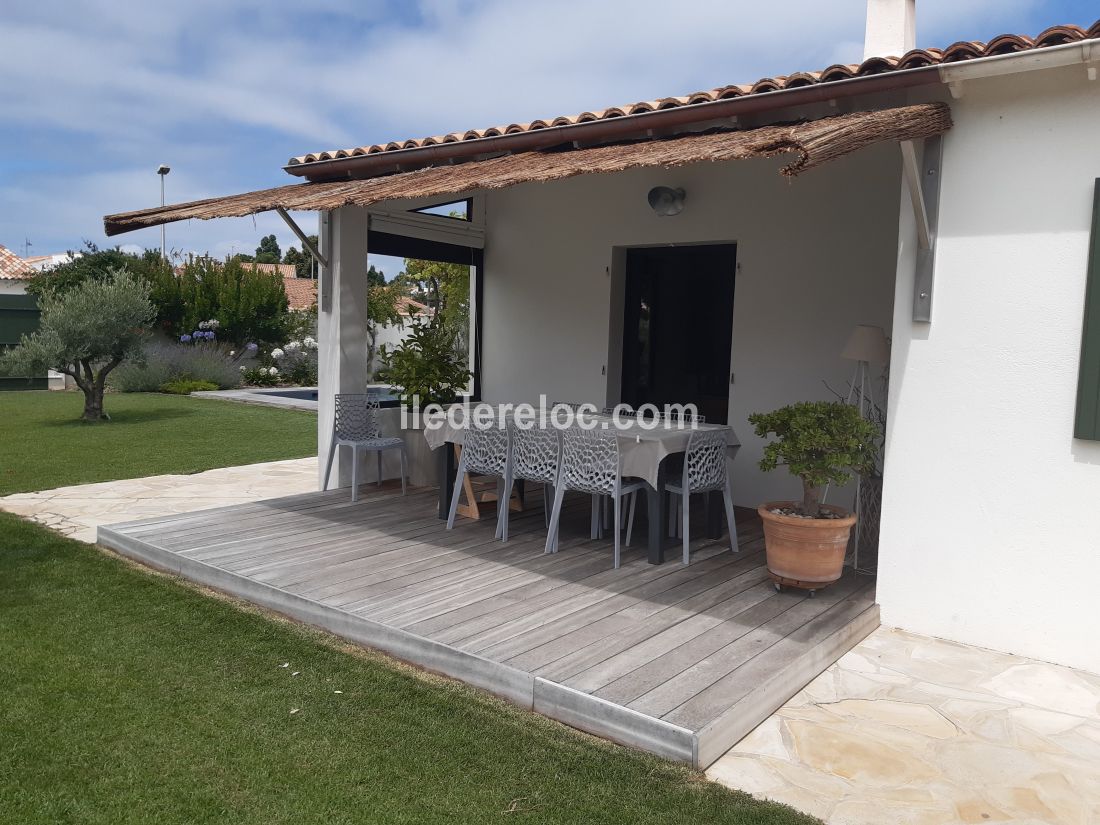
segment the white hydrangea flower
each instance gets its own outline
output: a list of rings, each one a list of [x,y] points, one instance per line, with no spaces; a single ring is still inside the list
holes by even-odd
[[[286,346],[286,350],[293,352],[299,350],[301,347],[301,343],[298,341],[290,341]]]
[[[278,376],[279,372],[277,368],[275,367],[270,367],[268,371],[268,374],[273,377]]]
[[[246,367],[243,365],[242,364],[239,368],[239,369],[241,372],[245,372],[246,371]]]
[[[317,347],[317,343],[312,337],[306,336],[302,342],[303,346],[307,349],[314,349]]]
[[[282,358],[285,354],[284,350],[280,348],[276,348],[271,351],[271,357],[277,360]]]

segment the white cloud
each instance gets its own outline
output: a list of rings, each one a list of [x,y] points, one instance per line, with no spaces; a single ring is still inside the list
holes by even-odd
[[[620,104],[860,59],[865,0],[788,0],[778,14],[775,4],[721,0],[559,0],[552,4],[505,0],[423,0],[417,5],[331,0],[310,7],[251,0],[229,6],[218,0],[158,3],[87,0],[74,9],[45,1],[6,8],[0,55],[0,107],[7,127],[45,138],[19,148],[34,171],[7,176],[0,188],[0,240],[35,235],[74,247],[82,236],[103,242],[100,220],[103,213],[141,208],[157,202],[156,163],[171,163],[170,200],[198,198],[289,182],[278,168],[291,154],[466,129]],[[919,42],[942,45],[965,36],[987,37],[999,30],[1029,30],[1038,0],[920,0]],[[284,246],[297,242],[276,217],[190,223],[169,228],[170,245],[197,251],[252,250],[261,234],[275,232]],[[159,231],[124,236],[127,243],[159,245]]]

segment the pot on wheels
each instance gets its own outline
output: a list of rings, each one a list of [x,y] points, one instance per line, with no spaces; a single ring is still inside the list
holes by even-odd
[[[768,571],[777,589],[786,586],[815,591],[835,582],[841,577],[851,530],[857,517],[842,508],[831,505],[821,505],[821,510],[834,514],[836,517],[812,519],[772,512],[777,509],[794,509],[797,505],[794,501],[767,502],[757,509],[763,523]]]

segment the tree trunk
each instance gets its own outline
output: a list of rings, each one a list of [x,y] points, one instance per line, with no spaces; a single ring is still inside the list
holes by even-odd
[[[103,398],[104,392],[102,387],[93,382],[92,384],[84,388],[85,402],[82,420],[90,422],[97,422],[108,418],[103,409]]]
[[[802,514],[814,518],[820,517],[820,502],[822,491],[820,487],[813,486],[807,482],[803,480],[803,499],[801,509]]]

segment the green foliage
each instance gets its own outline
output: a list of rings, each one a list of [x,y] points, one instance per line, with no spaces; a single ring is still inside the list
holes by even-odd
[[[301,341],[307,338],[316,340],[317,334],[317,307],[315,303],[309,309],[295,310],[289,310],[285,327],[285,340],[296,340]]]
[[[397,389],[402,403],[413,405],[417,400],[421,406],[433,403],[451,403],[466,387],[472,374],[467,368],[466,356],[456,348],[456,333],[437,320],[431,321],[414,321],[407,336],[391,351],[385,352],[388,362],[388,378]]]
[[[435,312],[445,325],[456,332],[462,344],[468,333],[470,314],[470,266],[466,265],[414,259],[405,259],[405,271],[396,279],[404,283],[412,296]]]
[[[194,392],[219,390],[218,385],[209,381],[182,378],[167,382],[160,387],[160,391],[165,393],[181,395],[188,395]]]
[[[160,308],[165,331],[175,337],[193,332],[203,320],[216,319],[220,324],[218,335],[223,341],[228,341],[239,347],[251,342],[262,344],[278,343],[285,339],[288,305],[282,278],[276,273],[263,272],[234,258],[224,262],[201,256],[188,261],[168,289],[159,294],[162,302]]]
[[[40,303],[42,311],[39,329],[31,335],[24,335],[20,344],[3,355],[3,367],[12,373],[42,374],[49,368],[71,375],[85,395],[84,420],[93,421],[107,417],[103,410],[103,396],[106,380],[111,371],[127,360],[140,360],[155,310],[149,298],[148,284],[124,270],[110,270],[103,279],[87,279],[64,292],[43,294]]]
[[[283,256],[283,263],[294,265],[297,277],[302,278],[313,278],[317,277],[316,262],[312,255],[305,249],[300,251],[292,245]],[[316,247],[318,243],[318,235],[308,235],[307,237]]]
[[[62,295],[89,281],[102,282],[110,279],[114,272],[127,271],[148,282],[151,286],[166,275],[171,276],[171,268],[155,250],[146,250],[143,255],[138,256],[123,252],[119,248],[99,249],[94,243],[86,242],[85,246],[79,253],[70,251],[66,261],[50,269],[35,275],[27,284],[27,292],[41,298],[50,295]]]
[[[805,402],[787,406],[770,413],[758,413],[748,416],[757,436],[765,438],[773,434],[777,439],[766,445],[758,467],[767,472],[783,465],[803,482],[802,513],[816,518],[819,514],[820,489],[829,484],[844,484],[850,479],[852,471],[863,473],[871,471],[875,465],[879,432],[876,426],[862,417],[856,407],[838,401],[834,402]]]
[[[248,386],[269,387],[278,385],[282,379],[278,369],[274,367],[258,366],[245,369],[242,373],[242,379],[244,384]]]
[[[399,278],[387,283],[384,274],[371,265],[368,270],[368,318],[367,333],[368,363],[373,364],[378,360],[377,339],[378,331],[386,325],[401,326],[403,322],[403,317],[400,312],[401,299],[408,293],[408,285]],[[379,370],[375,370],[374,380],[379,380]]]
[[[259,245],[256,249],[255,262],[269,264],[277,264],[282,262],[282,257],[280,248],[277,242],[276,236],[274,234],[262,237]]]
[[[146,344],[144,361],[124,364],[112,373],[108,382],[110,387],[117,392],[158,392],[165,383],[178,380],[198,380],[213,384],[213,389],[231,389],[239,386],[242,379],[242,366],[246,368],[253,362],[254,352],[244,349],[235,352],[229,345],[210,341],[186,344],[160,340]]]

